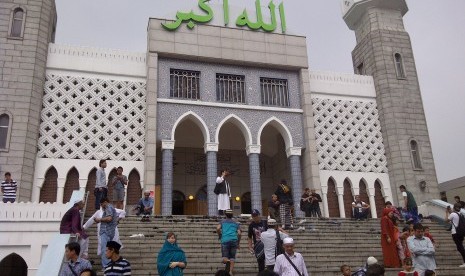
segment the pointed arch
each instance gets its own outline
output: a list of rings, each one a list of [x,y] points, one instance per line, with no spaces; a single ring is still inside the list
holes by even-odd
[[[279,132],[283,138],[285,143],[286,149],[288,149],[292,147],[294,147],[293,141],[291,133],[287,127],[282,121],[277,118],[273,116],[263,123],[261,127],[259,129],[257,137],[257,145],[261,145],[261,136],[264,128],[268,125],[270,125],[276,128]]]
[[[365,203],[369,204],[369,197],[367,187],[368,187],[367,182],[363,177],[359,182],[359,194],[361,201],[365,202]]]
[[[343,184],[344,190],[343,199],[344,201],[345,215],[346,218],[351,218],[353,217],[352,206],[352,202],[354,201],[353,188],[352,190],[353,186],[351,181],[347,176],[344,180]]]
[[[225,123],[230,122],[232,123],[240,129],[245,139],[246,145],[247,146],[253,144],[253,141],[251,132],[249,128],[245,122],[240,118],[234,114],[230,114],[221,121],[218,125],[217,130],[216,128],[215,141],[217,143],[219,143],[219,137],[220,131],[222,127]]]
[[[137,169],[133,169],[129,174],[128,179],[127,195],[126,202],[126,206],[130,205],[129,206],[137,204],[142,194],[142,188],[140,184],[140,175]]]
[[[67,203],[70,199],[73,191],[75,190],[79,190],[79,174],[78,170],[74,167],[72,167],[68,172],[67,177],[66,175],[66,180],[65,184],[64,189],[63,203]]]
[[[86,190],[86,192],[89,192],[87,207],[86,212],[85,211],[86,216],[92,216],[95,211],[95,197],[94,193],[96,181],[96,174],[97,168],[93,167],[89,172],[87,179]]]
[[[178,126],[184,121],[188,119],[191,119],[200,129],[203,135],[204,141],[205,143],[210,142],[210,134],[207,126],[203,119],[198,115],[195,112],[189,111],[179,117],[177,121],[174,124],[171,133],[171,140],[175,141],[175,133]]]
[[[54,166],[51,166],[46,172],[43,184],[41,188],[39,202],[43,202],[45,203],[49,202],[51,203],[56,202],[57,195],[58,181],[58,173]]]
[[[334,178],[330,176],[327,182],[328,189],[327,194],[328,207],[329,217],[340,217],[340,213],[339,209],[338,200],[337,189],[336,191],[337,184]]]
[[[112,204],[116,204],[113,202],[113,192],[114,186],[112,182],[113,178],[116,176],[117,172],[117,171],[116,167],[114,167],[108,172],[107,170],[107,185],[108,189],[107,193],[107,197],[111,203],[112,202],[114,203]]]
[[[376,179],[374,184],[375,192],[375,202],[378,219],[382,217],[382,212],[384,208],[384,204],[385,202],[383,194],[383,187],[382,182],[378,179]]]
[[[15,253],[11,253],[0,261],[0,271],[2,271],[2,275],[19,276],[27,276],[28,272],[28,266],[25,260],[19,255]]]

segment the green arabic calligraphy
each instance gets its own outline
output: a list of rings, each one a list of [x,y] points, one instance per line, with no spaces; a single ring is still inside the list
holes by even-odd
[[[212,8],[205,3],[209,1],[210,0],[199,0],[199,5],[200,9],[201,9],[207,13],[206,15],[199,15],[195,14],[192,9],[190,13],[177,12],[176,15],[177,20],[175,22],[171,23],[162,23],[163,27],[169,30],[175,30],[184,22],[188,22],[187,26],[191,29],[192,29],[196,26],[194,22],[199,23],[206,23],[210,22],[213,18],[213,13]]]
[[[260,4],[260,0],[255,0],[256,16],[256,22],[250,21],[246,8],[239,16],[236,21],[236,26],[241,27],[246,26],[253,30],[257,30],[261,29],[267,32],[273,32],[277,29],[276,11],[276,7],[273,0],[269,2],[268,6],[271,18],[271,23],[264,23],[262,9]],[[197,15],[192,10],[188,13],[178,11],[176,14],[176,21],[171,23],[162,23],[162,26],[168,30],[173,31],[177,29],[184,22],[188,22],[186,27],[193,29],[197,23],[203,24],[210,22],[213,18],[213,12],[210,6],[205,3],[210,1],[208,0],[199,0],[199,7],[207,14],[201,15]],[[284,4],[283,2],[278,6],[282,33],[286,33],[286,21],[284,8]],[[224,25],[227,26],[229,23],[229,0],[223,0]]]

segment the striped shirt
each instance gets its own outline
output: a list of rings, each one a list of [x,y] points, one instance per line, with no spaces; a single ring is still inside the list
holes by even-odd
[[[131,275],[131,269],[130,264],[127,260],[120,257],[119,259],[114,262],[112,261],[106,266],[104,272],[104,276],[116,276]]]
[[[95,188],[107,188],[106,178],[106,174],[103,167],[99,167],[96,172],[96,184]]]
[[[285,256],[285,254],[287,255],[297,268],[302,276],[307,276],[311,275],[307,272],[307,270],[304,259],[300,253],[294,252],[295,253],[291,256],[286,253],[280,255],[276,258],[276,262],[274,268],[274,272],[278,273],[281,276],[297,276],[299,275],[291,264],[287,259]]]
[[[1,187],[3,192],[3,198],[6,199],[16,199],[17,183],[17,182],[11,179],[8,183],[6,180],[1,183]]]

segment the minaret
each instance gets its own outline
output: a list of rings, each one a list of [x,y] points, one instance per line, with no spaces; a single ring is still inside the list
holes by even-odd
[[[414,195],[419,206],[425,200],[439,198],[438,186],[431,146],[421,95],[410,38],[404,27],[403,16],[409,11],[405,0],[343,0],[343,18],[350,29],[355,31],[357,44],[352,53],[355,74],[373,75],[376,91],[376,98],[387,160],[390,180],[394,198],[397,194],[397,205],[402,198],[398,186],[405,185]]]
[[[11,172],[13,179],[17,181],[19,186],[18,195],[18,201],[31,201],[33,176],[39,135],[40,115],[42,107],[42,99],[44,92],[45,74],[49,43],[54,41],[56,20],[55,0],[11,0],[0,2],[1,11],[0,20],[2,27],[0,31],[0,141],[0,163],[1,179],[6,171]]]

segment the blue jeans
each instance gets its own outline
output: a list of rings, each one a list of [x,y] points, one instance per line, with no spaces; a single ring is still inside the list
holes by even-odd
[[[101,254],[101,258],[102,268],[105,268],[108,264],[110,261],[111,260],[107,258],[105,253],[106,251],[106,246],[107,242],[112,240],[105,232],[104,234],[100,234],[100,238]]]
[[[99,188],[95,188],[94,190],[95,200],[95,208],[96,210],[100,210],[100,200],[103,198],[107,198],[107,188],[102,188],[102,190],[101,192]]]

